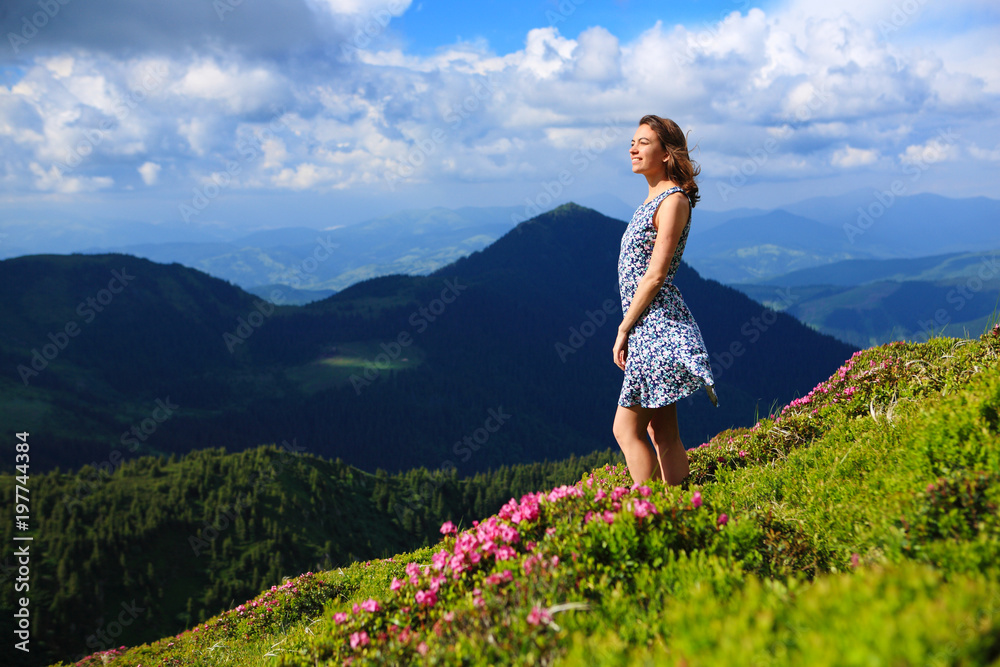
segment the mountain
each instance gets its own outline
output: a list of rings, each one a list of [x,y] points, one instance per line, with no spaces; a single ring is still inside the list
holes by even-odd
[[[996,512],[1000,490],[1000,326],[976,340],[935,339],[925,344],[896,344],[858,352],[806,395],[748,427],[723,431],[689,455],[692,474],[677,488],[654,482],[635,486],[623,465],[594,468],[571,485],[546,486],[510,500],[495,514],[471,526],[445,522],[433,547],[291,578],[182,633],[130,648],[101,644],[79,667],[204,663],[210,654],[213,664],[352,665],[413,664],[472,665],[520,664],[619,665],[928,665],[993,665],[1000,654],[1000,515]]]
[[[366,469],[456,468],[464,474],[512,463],[560,459],[614,446],[610,428],[622,377],[609,358],[620,310],[616,275],[617,252],[625,224],[571,204],[518,225],[493,244],[427,276],[391,276],[360,282],[322,301],[302,306],[272,305],[201,271],[120,255],[30,256],[0,261],[0,317],[9,324],[0,333],[0,425],[9,430],[45,432],[48,444],[32,461],[41,469],[99,463],[112,455],[167,454],[221,446],[235,450],[295,438],[312,452]],[[735,290],[702,278],[684,264],[675,279],[700,326],[713,360],[721,406],[715,410],[703,394],[681,402],[681,433],[688,446],[696,445],[722,427],[747,423],[757,409],[801,395],[853,349],[808,329],[791,317],[766,309]]]
[[[873,345],[898,340],[924,340],[930,335],[968,336],[980,333],[998,317],[1000,305],[1000,264],[997,251],[971,253],[955,253],[921,258],[878,260],[850,260],[797,271],[771,278],[760,284],[740,284],[736,288],[764,304],[792,315],[817,330],[858,346]]]
[[[778,210],[759,215],[730,219],[697,236],[686,253],[689,262],[705,275],[729,284],[756,281],[798,269],[820,265],[857,256],[861,253],[850,245],[841,231],[803,217]],[[696,218],[692,223],[693,229],[698,223]]]
[[[691,235],[694,241],[685,257],[700,273],[729,284],[767,282],[779,275],[847,260],[912,258],[949,253],[981,252],[985,249],[1000,247],[1000,201],[983,197],[954,199],[928,194],[900,195],[875,190],[857,192],[837,197],[814,198],[755,216],[745,209],[723,212],[695,212]]]

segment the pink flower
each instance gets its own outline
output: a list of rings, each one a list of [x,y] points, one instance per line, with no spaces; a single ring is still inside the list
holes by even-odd
[[[517,530],[511,526],[505,525],[500,526],[500,533],[503,540],[509,543],[515,543],[519,541],[520,536]]]
[[[858,567],[859,563],[859,555],[856,553],[852,553],[851,558],[851,566],[854,568]]]
[[[536,605],[529,613],[527,617],[527,622],[533,625],[546,625],[551,622],[552,618],[548,610],[543,609]]]
[[[373,613],[379,611],[381,608],[377,601],[372,598],[370,598],[361,604],[361,608],[369,612]]]
[[[434,592],[437,592],[442,584],[448,580],[445,576],[441,575],[442,576],[432,577],[430,581],[429,586]]]
[[[423,656],[427,656],[426,655],[429,649],[426,643],[422,641],[417,647],[418,652]]]
[[[352,649],[356,649],[360,646],[365,646],[369,644],[370,640],[368,634],[364,630],[350,634],[350,644]]]
[[[656,514],[657,510],[655,506],[652,502],[643,499],[639,499],[634,502],[633,509],[634,516],[638,518],[643,518],[651,514]]]
[[[338,612],[333,615],[333,620],[338,624],[348,621],[348,615],[343,612]]]
[[[695,491],[692,496],[691,501],[694,508],[699,508],[702,504],[702,497],[700,491]]]
[[[604,490],[605,489],[599,488],[595,495],[595,501],[599,501],[607,497],[607,495]]]
[[[647,486],[643,485],[638,488],[639,493],[643,497],[648,497],[653,491]]]
[[[418,591],[416,594],[416,602],[419,604],[430,607],[434,606],[437,601],[436,593],[432,590],[425,591]]]
[[[390,590],[395,591],[401,589],[405,582],[394,577],[390,585]]]
[[[741,458],[743,458],[747,456],[747,452],[744,450],[739,450],[738,455]]]
[[[728,521],[728,516],[724,513],[719,515],[718,520],[717,522],[719,527],[726,525]]]
[[[502,545],[496,548],[495,558],[499,561],[514,559],[517,555],[517,552],[511,547],[507,545]]]
[[[603,514],[603,518],[606,523],[610,525],[614,523],[615,517],[614,513],[606,510]]]
[[[446,535],[450,533],[454,533],[457,532],[457,528],[451,521],[447,521],[441,526],[440,531],[441,533]]]

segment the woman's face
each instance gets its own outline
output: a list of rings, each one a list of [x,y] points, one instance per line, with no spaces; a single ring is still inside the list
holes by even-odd
[[[656,134],[648,125],[639,125],[631,141],[630,148],[631,165],[633,173],[644,174],[653,174],[666,171],[665,163],[669,159]]]

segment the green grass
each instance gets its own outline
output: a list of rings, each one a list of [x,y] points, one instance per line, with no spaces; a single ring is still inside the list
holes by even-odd
[[[566,664],[597,665],[1000,665],[1000,328],[992,328],[978,340],[934,339],[925,344],[892,344],[859,352],[810,394],[761,419],[753,428],[727,430],[690,452],[692,475],[679,487],[655,483],[634,489],[623,465],[598,468],[575,485],[512,500],[500,513],[425,550],[291,580],[298,593],[265,592],[259,600],[283,595],[271,610],[247,619],[247,608],[232,610],[178,636],[113,655],[93,656],[84,665]],[[450,561],[462,543],[481,558]],[[493,550],[483,543],[490,531],[498,531]]]

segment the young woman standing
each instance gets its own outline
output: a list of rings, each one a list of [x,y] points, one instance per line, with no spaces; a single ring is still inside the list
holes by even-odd
[[[623,317],[613,349],[614,362],[626,373],[612,430],[625,456],[633,482],[640,483],[650,479],[661,479],[670,484],[680,484],[689,474],[688,459],[678,431],[676,401],[704,387],[713,403],[717,404],[710,361],[699,329],[672,280],[679,266],[690,227],[691,211],[700,198],[695,178],[700,171],[688,155],[685,135],[675,122],[651,114],[642,118],[630,144],[632,172],[645,176],[649,187],[646,201],[637,209],[623,235],[618,268]],[[647,432],[656,452],[650,450]]]

